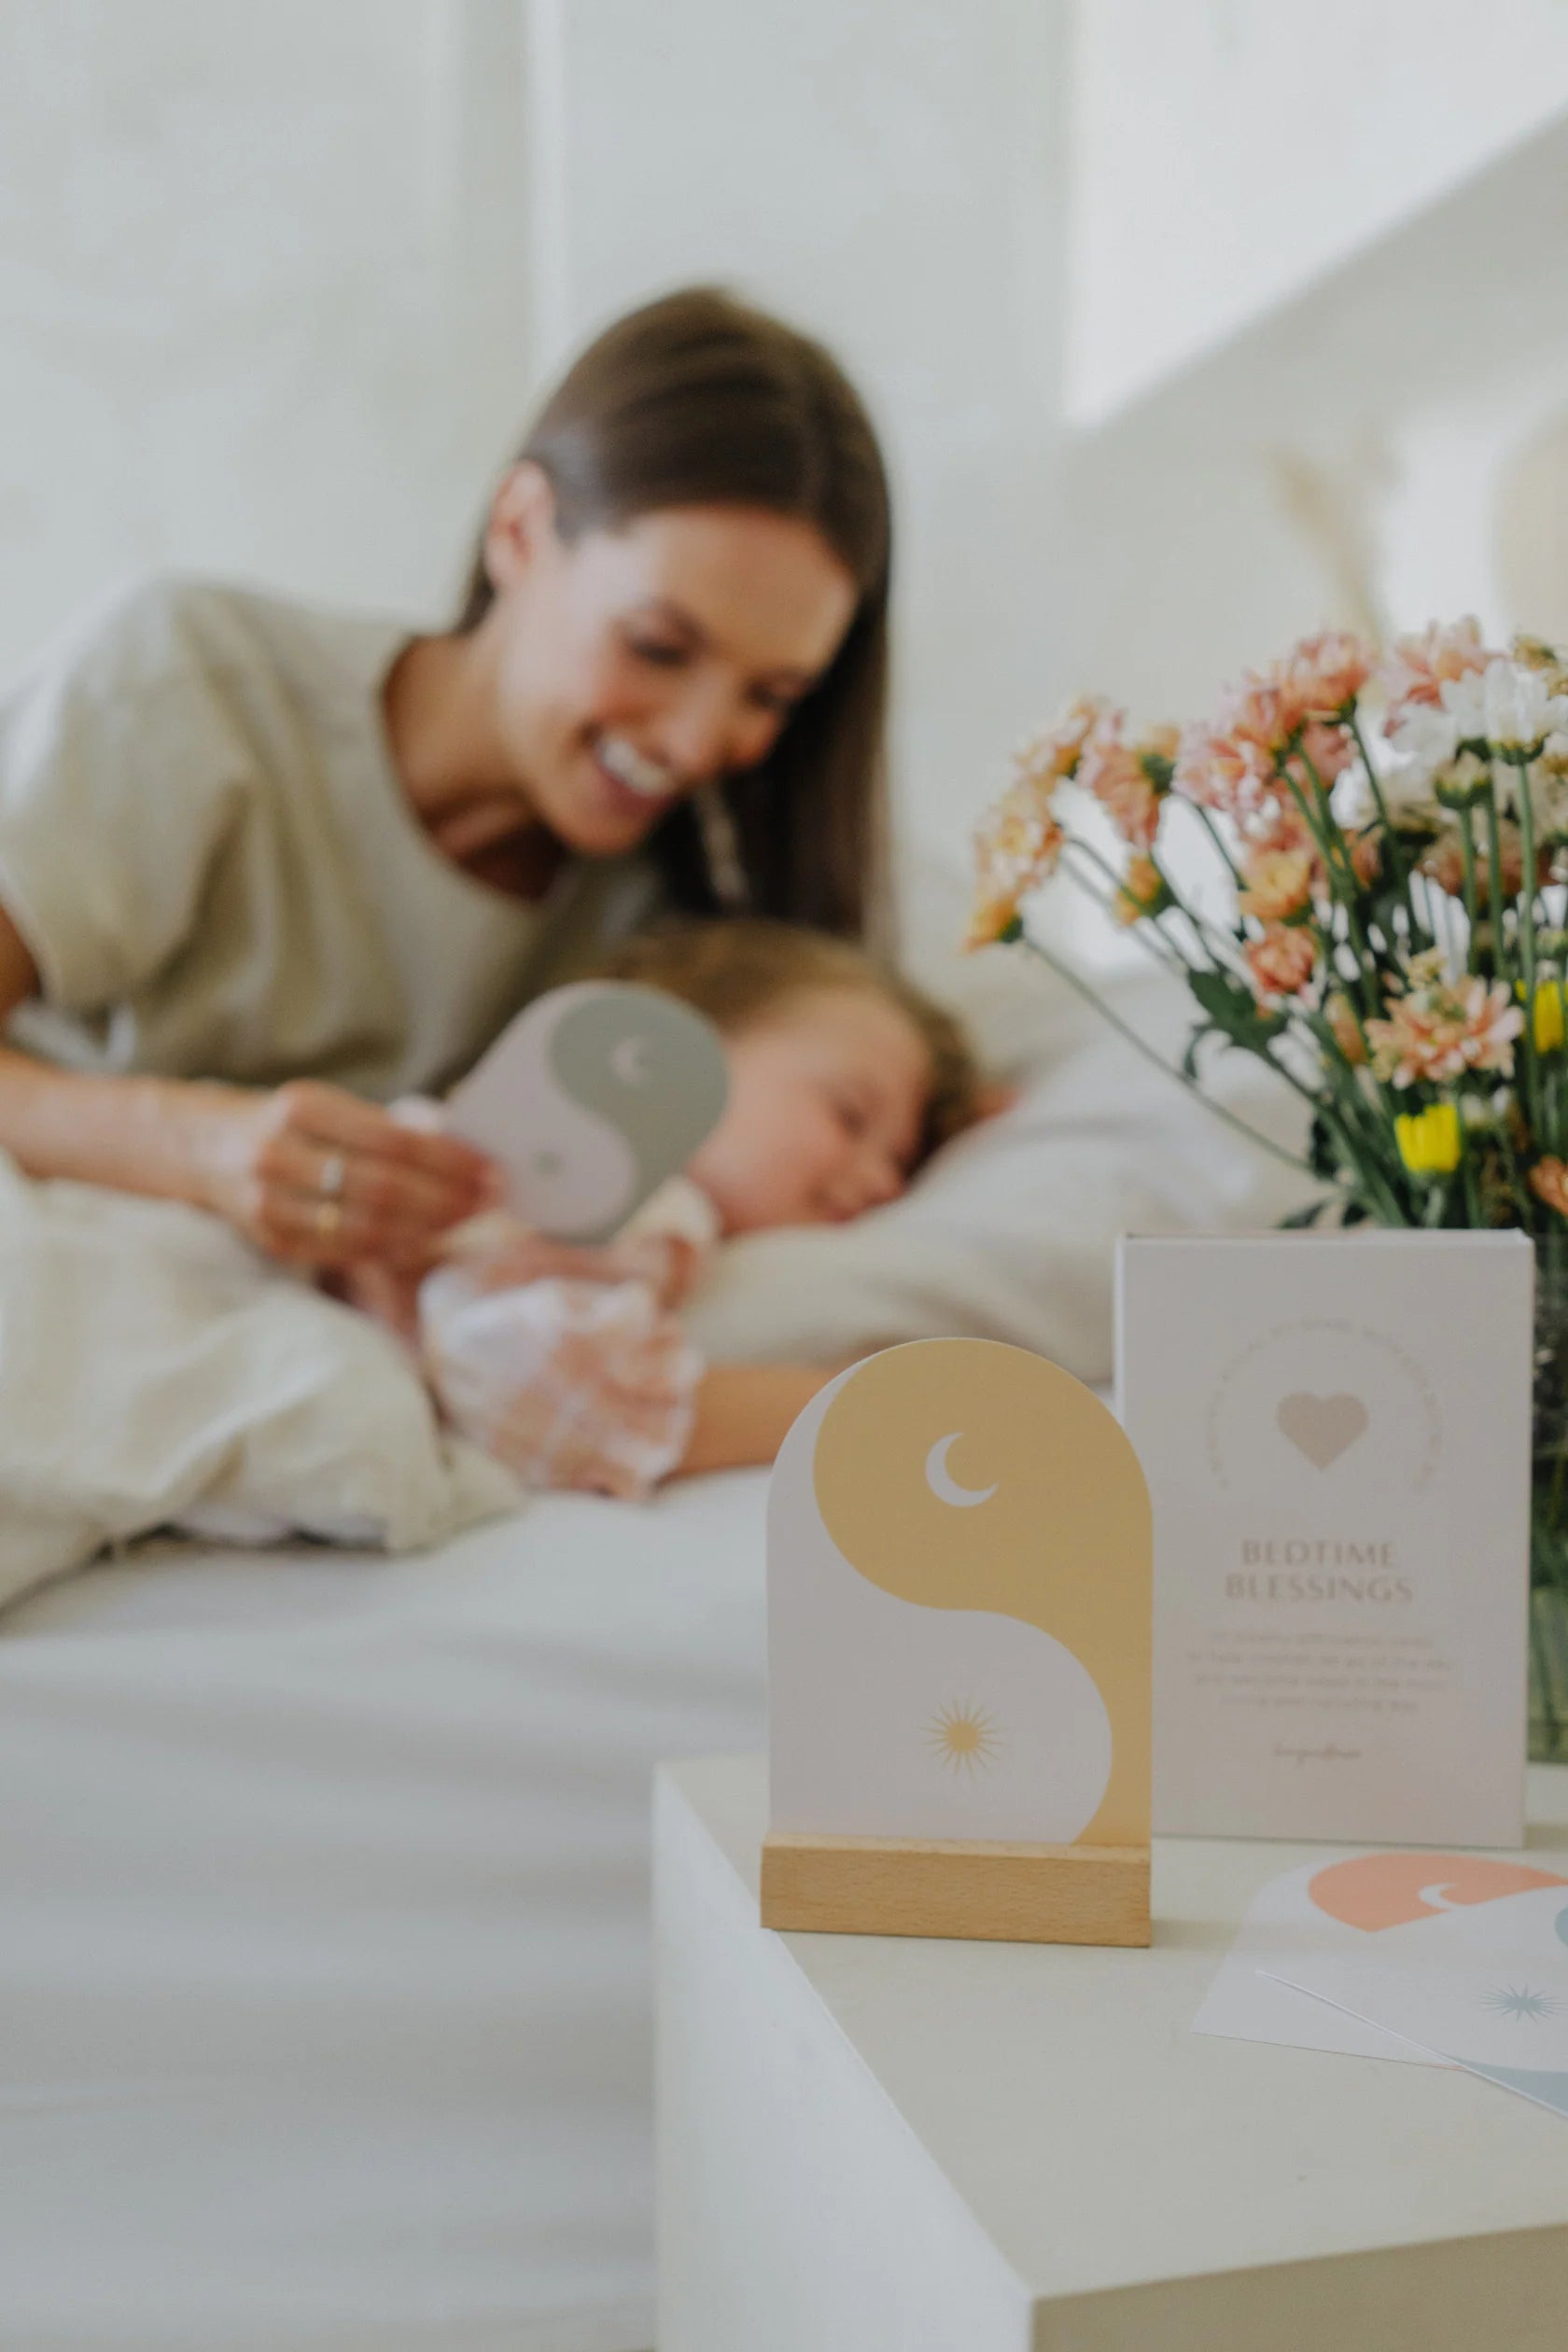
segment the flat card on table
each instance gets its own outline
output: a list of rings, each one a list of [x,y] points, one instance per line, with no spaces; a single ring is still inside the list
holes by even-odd
[[[1120,1413],[1147,1476],[1155,1510],[1155,1827],[1167,1833],[1514,1847],[1523,1839],[1533,1282],[1533,1246],[1519,1234],[1372,1234],[1124,1239],[1118,1254],[1117,1345]]]
[[[1554,1874],[1535,1873],[1538,1884],[1505,1893],[1464,1895],[1429,1915],[1393,1925],[1355,1949],[1299,1956],[1289,1965],[1289,1985],[1344,2015],[1402,2038],[1415,2050],[1469,2071],[1568,2116],[1568,1885]]]
[[[1535,1889],[1556,1889],[1559,1909],[1568,1906],[1568,1880],[1520,1856],[1451,1855],[1424,1850],[1323,1855],[1277,1875],[1259,1889],[1194,2019],[1192,2030],[1203,2034],[1419,2064],[1454,2063],[1359,2015],[1295,1988],[1312,1983],[1322,1964],[1376,1965],[1376,1953],[1393,1928],[1437,1919],[1457,1906],[1497,1905],[1500,1917],[1508,1897]]]
[[[594,1243],[608,1238],[668,1178],[683,1168],[722,1113],[729,1085],[722,1039],[706,1017],[661,991],[632,984],[585,981],[550,991],[521,1013],[450,1097],[445,1106],[447,1128],[491,1155],[510,1176],[509,1209],[537,1230],[557,1239]]]
[[[1131,1448],[1108,1409],[1074,1379],[1029,1351],[986,1340],[938,1339],[893,1348],[841,1374],[804,1411],[782,1447],[770,1488],[768,1538],[771,1817],[775,1833],[1143,1846],[1149,1830],[1149,1526],[1147,1495]]]

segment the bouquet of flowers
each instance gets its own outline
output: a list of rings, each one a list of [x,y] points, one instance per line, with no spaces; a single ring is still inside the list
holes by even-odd
[[[1557,1365],[1568,1277],[1568,656],[1527,637],[1500,651],[1467,620],[1397,641],[1386,654],[1342,632],[1316,636],[1228,692],[1210,721],[1136,734],[1118,708],[1084,697],[1018,757],[1015,777],[977,834],[978,883],[970,945],[1023,938],[1085,994],[1088,987],[1025,922],[1027,906],[1054,875],[1071,876],[1185,983],[1196,1010],[1180,1080],[1201,1094],[1205,1056],[1238,1049],[1265,1060],[1310,1108],[1309,1161],[1325,1189],[1299,1224],[1335,1207],[1340,1219],[1403,1226],[1521,1226],[1536,1240],[1541,1326],[1537,1358],[1535,1582],[1568,1593],[1568,1382]]]

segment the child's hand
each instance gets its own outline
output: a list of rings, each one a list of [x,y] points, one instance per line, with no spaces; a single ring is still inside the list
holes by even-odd
[[[511,1217],[493,1215],[461,1227],[446,1252],[447,1262],[461,1265],[475,1292],[489,1294],[546,1279],[614,1284],[636,1279],[648,1286],[663,1307],[676,1306],[689,1288],[702,1253],[678,1237],[652,1233],[605,1245],[583,1245],[553,1240]]]
[[[448,1417],[458,1429],[535,1487],[576,1488],[625,1496],[645,1496],[680,1461],[690,1434],[702,1363],[677,1323],[642,1282],[532,1279],[521,1284],[482,1287],[466,1267],[452,1267],[431,1277],[421,1296],[426,1369]]]

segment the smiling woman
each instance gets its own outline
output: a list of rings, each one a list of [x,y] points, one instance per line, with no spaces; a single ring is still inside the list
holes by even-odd
[[[276,1255],[319,1267],[425,1265],[444,1230],[489,1196],[491,1170],[460,1142],[396,1126],[378,1105],[398,1093],[440,1089],[477,1057],[514,1010],[661,906],[701,915],[736,906],[854,937],[879,910],[889,521],[885,471],[864,408],[828,353],[778,322],[715,291],[691,290],[648,306],[609,329],[567,372],[495,492],[459,624],[429,637],[197,581],[156,581],[89,618],[0,709],[0,1141],[25,1169],[186,1199],[213,1209]]]

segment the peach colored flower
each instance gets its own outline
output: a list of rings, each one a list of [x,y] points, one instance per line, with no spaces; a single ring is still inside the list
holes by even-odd
[[[1380,839],[1376,833],[1346,827],[1342,833],[1353,873],[1364,889],[1369,889],[1378,878],[1381,869],[1382,855]]]
[[[1086,744],[1095,734],[1103,730],[1114,735],[1120,729],[1120,718],[1101,697],[1080,695],[1070,705],[1054,725],[1029,742],[1016,758],[1017,782],[1034,787],[1048,798],[1057,783],[1074,777]]]
[[[1066,834],[1030,778],[1019,778],[987,814],[976,833],[976,899],[964,945],[972,949],[995,942],[1016,917],[1020,902],[1054,873],[1066,842]]]
[[[1568,1166],[1561,1157],[1547,1156],[1537,1162],[1529,1171],[1529,1186],[1543,1202],[1560,1215],[1568,1218]]]
[[[1321,863],[1312,833],[1293,799],[1276,804],[1262,813],[1262,820],[1248,829],[1244,845],[1248,855],[1299,853],[1307,857],[1316,871]]]
[[[1457,830],[1449,830],[1437,837],[1418,860],[1418,871],[1449,896],[1459,900],[1463,895],[1464,885],[1464,863],[1461,835]]]
[[[1090,736],[1081,757],[1074,780],[1099,801],[1121,838],[1141,852],[1152,851],[1159,824],[1160,797],[1142,765],[1139,753],[1107,730]]]
[[[1419,959],[1411,973],[1415,985],[1391,1003],[1387,1019],[1370,1018],[1365,1025],[1376,1075],[1399,1089],[1419,1082],[1440,1083],[1459,1077],[1468,1071],[1513,1071],[1513,1041],[1523,1028],[1523,1015],[1504,983],[1490,985],[1477,974],[1450,980],[1433,969],[1430,955]]]
[[[1332,719],[1346,711],[1358,696],[1374,668],[1376,656],[1370,644],[1347,631],[1327,631],[1303,639],[1268,673],[1288,704],[1302,718]]]
[[[1382,664],[1379,676],[1389,701],[1383,731],[1392,735],[1413,706],[1441,707],[1441,685],[1470,673],[1483,671],[1496,655],[1484,643],[1477,620],[1468,616],[1448,626],[1433,622],[1423,633],[1399,637]]]
[[[1116,920],[1123,925],[1129,925],[1154,913],[1165,890],[1164,879],[1151,858],[1136,854],[1129,861],[1115,896],[1113,910]]]
[[[1324,786],[1331,784],[1351,763],[1354,756],[1354,747],[1347,731],[1340,725],[1325,722],[1314,717],[1304,721],[1300,747],[1304,762],[1309,762],[1317,780]],[[1309,782],[1304,768],[1302,781]]]
[[[1277,923],[1307,907],[1311,900],[1314,861],[1307,851],[1294,847],[1282,849],[1261,849],[1248,857],[1243,867],[1244,889],[1239,895],[1239,911],[1265,923]]]
[[[1195,804],[1242,822],[1270,813],[1278,805],[1273,751],[1250,735],[1197,724],[1183,730],[1180,738],[1171,789]]]
[[[1341,992],[1330,997],[1324,1008],[1324,1015],[1341,1055],[1353,1067],[1362,1066],[1367,1059],[1367,1047],[1362,1029],[1348,997]]]
[[[1173,763],[1179,750],[1182,730],[1174,724],[1163,723],[1146,730],[1137,745],[1138,756]]]
[[[1244,952],[1255,992],[1262,1001],[1302,995],[1311,982],[1317,968],[1317,947],[1310,934],[1306,930],[1271,923],[1260,938],[1249,942]]]
[[[1445,832],[1422,853],[1417,869],[1450,897],[1463,898],[1464,884],[1464,864],[1462,834],[1456,827]],[[1524,873],[1522,843],[1518,827],[1506,819],[1499,825],[1501,889],[1505,896],[1516,897],[1523,888]],[[1474,857],[1477,899],[1483,905],[1490,896],[1490,860],[1477,844]],[[1544,882],[1550,878],[1550,851],[1544,847],[1537,856],[1538,878]]]

